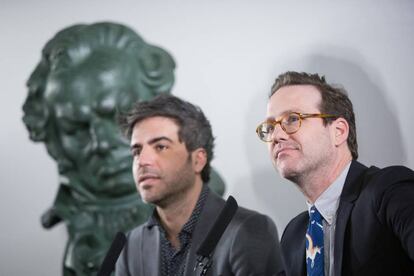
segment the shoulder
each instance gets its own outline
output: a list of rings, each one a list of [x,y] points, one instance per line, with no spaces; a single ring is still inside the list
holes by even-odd
[[[233,230],[237,230],[238,227],[252,224],[257,223],[262,223],[268,224],[275,227],[273,221],[267,216],[256,211],[239,206],[236,211],[236,212],[229,225]],[[214,220],[217,216],[222,210],[225,206],[226,202],[220,197],[213,192],[210,192],[205,205],[202,212],[204,214],[202,215],[203,219]]]
[[[235,230],[242,230],[239,228],[250,228],[255,229],[260,232],[262,229],[266,229],[268,231],[273,231],[277,233],[276,227],[272,219],[266,215],[259,213],[259,212],[242,207],[239,207],[231,223],[232,228]]]
[[[284,231],[282,235],[282,237],[288,234],[292,231],[297,231],[297,230],[307,226],[309,219],[309,215],[307,211],[303,211],[303,212],[299,214],[290,221],[286,226]]]
[[[141,224],[127,232],[130,235],[135,235],[140,232],[146,227],[148,228],[148,222],[143,222],[145,223]]]
[[[414,211],[412,203],[414,196],[414,172],[409,168],[402,166],[391,166],[383,168],[371,167],[366,171],[363,179],[360,184],[352,183],[356,185],[361,185],[361,190],[355,202],[353,215],[354,219],[358,217],[361,221],[366,221],[367,216],[376,217],[381,223],[386,224],[391,222],[395,222],[396,218],[406,219],[412,215],[408,215],[403,218],[403,214],[411,213]],[[364,214],[364,217],[360,217],[362,213]]]
[[[372,181],[387,180],[393,181],[393,182],[397,181],[412,180],[414,179],[414,172],[410,169],[404,166],[391,166],[380,169],[376,167],[372,167],[370,168],[368,173],[371,177]]]
[[[139,260],[137,256],[140,256],[141,253],[140,250],[142,243],[143,238],[142,237],[142,232],[146,223],[133,229],[126,233],[127,240],[125,245],[116,263],[115,275],[131,275],[130,270],[134,270],[133,262],[130,260]]]
[[[254,228],[256,227],[260,229],[263,227],[270,228],[277,233],[276,227],[273,221],[267,216],[256,211],[239,206],[237,209],[235,214],[228,226],[233,234],[238,231],[242,229],[249,228]],[[203,210],[203,217],[210,219],[217,216],[225,206],[225,201],[220,197],[213,192],[210,192],[206,202],[206,205]]]
[[[309,220],[309,216],[307,211],[304,211],[292,219],[286,226],[283,232],[281,240],[282,248],[283,244],[287,243],[291,240],[293,239],[298,241],[297,237],[301,235],[303,231],[303,238],[306,231],[306,228]]]
[[[239,207],[234,217],[227,230],[227,234],[223,242],[228,244],[228,259],[233,271],[236,275],[274,275],[283,268],[277,229],[272,219],[265,215],[258,212],[241,207]]]
[[[356,198],[359,203],[362,200],[368,203],[373,201],[371,200],[379,199],[386,193],[391,190],[398,193],[401,189],[398,188],[401,186],[407,186],[408,189],[414,189],[414,172],[409,168],[402,166],[393,166],[382,168],[374,167],[376,166],[367,167],[357,161],[353,161],[349,170],[343,190],[341,195],[341,199],[347,201],[354,201]]]
[[[248,236],[248,240],[252,240],[256,235],[271,235],[277,237],[277,229],[272,219],[265,215],[255,211],[239,206],[234,216],[230,222],[224,234],[228,238],[227,242],[233,242],[238,239]],[[203,211],[203,222],[207,220],[214,221],[225,205],[225,201],[214,193],[210,192],[209,196],[207,199],[206,205]]]
[[[134,228],[126,233],[127,240],[127,244],[137,244],[142,243],[143,239],[145,239],[149,237],[154,235],[154,233],[158,233],[158,227],[156,226],[149,226],[148,222],[145,222],[145,223],[138,226]]]
[[[391,166],[383,168],[379,168],[372,166],[367,171],[365,176],[364,181],[365,190],[372,195],[381,195],[385,192],[396,189],[397,192],[400,187],[406,186],[409,188],[414,189],[414,172],[410,169],[406,167],[402,166]]]
[[[136,240],[141,238],[144,228],[147,227],[148,227],[146,222],[143,224],[138,226],[134,228],[128,232],[126,233],[127,239],[128,241],[132,240]]]

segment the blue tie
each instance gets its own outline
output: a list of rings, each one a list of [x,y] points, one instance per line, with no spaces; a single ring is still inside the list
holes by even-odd
[[[322,217],[318,210],[313,205],[310,210],[310,218],[308,227],[306,235],[306,256],[307,276],[319,276],[324,275],[324,257],[323,234],[323,230]]]

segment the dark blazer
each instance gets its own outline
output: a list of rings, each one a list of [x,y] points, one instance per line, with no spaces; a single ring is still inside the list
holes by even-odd
[[[380,169],[374,167],[368,168],[356,161],[352,161],[340,199],[337,215],[334,246],[334,276],[345,275],[414,275],[414,172],[406,167],[396,166]],[[287,226],[282,236],[281,243],[282,252],[284,257],[287,275],[306,275],[305,252],[305,235],[309,219],[308,212],[303,212],[292,220]]]
[[[265,276],[276,275],[279,270],[283,270],[277,232],[276,228],[272,220],[264,215],[239,207],[235,215],[218,243],[213,256],[213,264],[207,275],[241,275],[261,275]],[[160,276],[160,235],[158,226],[148,227],[147,223],[132,230],[127,236],[127,243],[117,262],[115,275],[120,276]],[[185,276],[195,276],[194,268],[196,264],[196,252],[226,202],[214,193],[210,191],[207,198],[193,234],[191,246],[186,261]]]

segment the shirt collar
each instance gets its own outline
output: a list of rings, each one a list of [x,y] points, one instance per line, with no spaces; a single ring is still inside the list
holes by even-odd
[[[159,220],[158,214],[156,210],[156,208],[153,208],[152,214],[148,219],[146,226],[149,228],[153,228],[152,227],[157,225],[158,226],[160,225]]]
[[[341,173],[333,183],[318,197],[314,204],[317,209],[328,224],[330,225],[333,223],[339,203],[339,199],[350,167],[351,161],[343,170]],[[312,206],[307,200],[308,212]]]

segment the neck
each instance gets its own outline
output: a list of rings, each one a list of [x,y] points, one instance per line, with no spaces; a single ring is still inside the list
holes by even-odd
[[[351,154],[347,154],[332,162],[328,162],[329,165],[325,166],[321,166],[318,170],[314,170],[306,175],[301,176],[295,181],[298,185],[300,189],[310,203],[313,204],[319,197],[339,176],[352,159]]]
[[[160,219],[162,225],[167,234],[167,238],[176,249],[180,248],[180,244],[179,242],[178,235],[186,222],[188,221],[194,209],[200,195],[203,184],[201,180],[197,178],[195,184],[189,190],[182,194],[182,196],[171,202],[166,206],[155,206]]]

